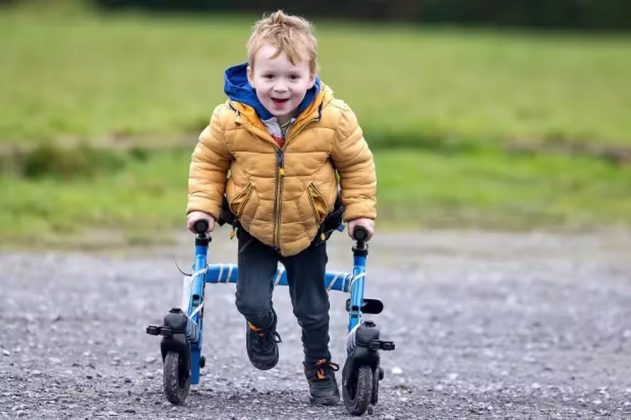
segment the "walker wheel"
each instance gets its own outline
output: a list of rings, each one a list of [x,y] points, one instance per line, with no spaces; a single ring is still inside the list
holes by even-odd
[[[164,362],[163,383],[165,395],[168,401],[175,405],[180,405],[184,404],[186,398],[190,388],[190,374],[184,366],[184,362],[177,352],[169,351],[166,355]]]
[[[379,366],[374,372],[373,370],[372,385],[372,393],[371,404],[375,406],[378,402],[379,385],[379,381],[383,378],[383,369]]]
[[[358,416],[362,415],[367,409],[373,398],[374,383],[373,374],[371,367],[367,365],[361,366],[355,371],[350,371],[349,364],[346,362],[343,370],[343,398],[346,409],[350,414]]]

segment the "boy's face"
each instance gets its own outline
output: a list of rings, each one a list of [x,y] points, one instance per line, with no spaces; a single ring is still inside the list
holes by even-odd
[[[271,45],[265,43],[257,52],[254,57],[253,67],[248,66],[248,81],[256,91],[257,97],[264,107],[283,124],[293,117],[296,110],[304,98],[308,89],[314,86],[315,78],[310,72],[308,60],[304,59],[292,64],[284,52],[273,58],[272,57],[278,50]]]

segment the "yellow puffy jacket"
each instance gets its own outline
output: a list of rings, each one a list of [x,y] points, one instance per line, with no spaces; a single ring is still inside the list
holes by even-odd
[[[334,98],[331,90],[323,84],[317,97],[297,118],[287,132],[284,147],[280,149],[252,107],[231,100],[216,107],[209,124],[202,132],[192,156],[189,175],[189,194],[187,212],[202,211],[211,215],[218,221],[224,194],[243,228],[262,242],[277,249],[284,256],[295,255],[309,246],[325,217],[333,208],[338,191],[338,174],[345,221],[362,217],[376,219],[376,176],[373,158],[352,110],[342,101]]]

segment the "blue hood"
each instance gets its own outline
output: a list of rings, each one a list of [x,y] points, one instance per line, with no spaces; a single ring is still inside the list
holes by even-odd
[[[226,70],[224,74],[224,91],[230,99],[244,104],[253,108],[262,120],[267,120],[273,116],[261,103],[258,99],[255,91],[248,82],[247,75],[247,63],[243,63],[231,67]],[[303,111],[314,101],[320,90],[320,80],[316,75],[316,80],[314,86],[308,90],[303,100],[298,107],[298,115]]]

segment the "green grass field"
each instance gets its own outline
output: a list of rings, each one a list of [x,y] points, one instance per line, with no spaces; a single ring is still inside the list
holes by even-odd
[[[354,108],[376,157],[379,174],[380,226],[577,229],[631,227],[631,164],[604,160],[594,151],[611,150],[623,156],[631,150],[631,35],[586,35],[562,33],[501,32],[479,29],[421,28],[317,21],[322,79]],[[28,3],[19,7],[0,9],[0,79],[3,83],[0,110],[0,244],[15,243],[32,232],[67,238],[87,227],[122,229],[134,238],[141,232],[178,228],[183,225],[188,161],[197,133],[207,121],[214,105],[223,100],[222,71],[245,58],[244,44],[254,17],[184,16],[173,17],[132,14],[101,15],[73,0]],[[134,145],[132,153],[109,149],[121,143]],[[13,148],[26,149],[26,155],[13,156]],[[525,147],[530,152],[514,152]]]

